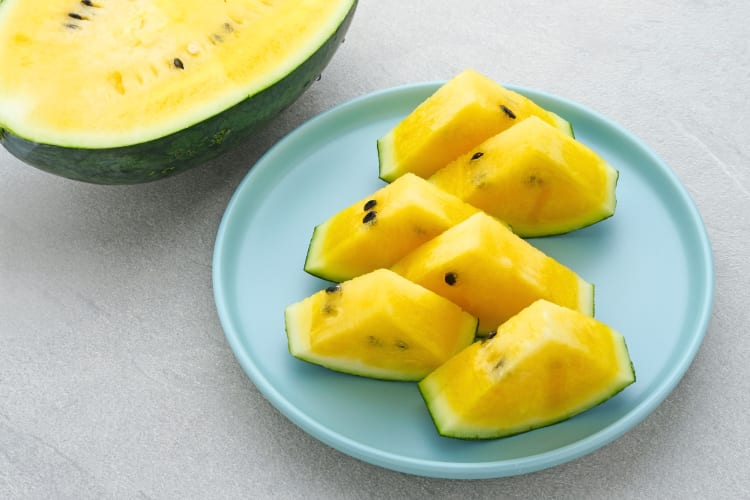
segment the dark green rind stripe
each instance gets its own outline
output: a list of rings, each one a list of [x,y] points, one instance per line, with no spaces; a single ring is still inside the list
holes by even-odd
[[[64,147],[37,143],[15,135],[9,130],[0,129],[0,142],[10,153],[24,162],[45,171],[75,180],[97,184],[137,184],[161,179],[187,170],[216,157],[235,147],[297,100],[321,73],[341,44],[353,18],[357,4],[356,0],[347,15],[332,36],[302,64],[278,82],[228,109],[199,123],[164,137],[143,143],[120,147],[96,149]]]

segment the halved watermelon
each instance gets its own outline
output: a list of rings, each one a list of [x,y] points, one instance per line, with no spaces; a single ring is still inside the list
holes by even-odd
[[[356,8],[357,0],[317,0],[295,1],[240,0],[228,2],[135,0],[126,2],[51,0],[43,2],[4,0],[0,4],[0,141],[14,156],[41,169],[82,181],[111,184],[145,182],[177,173],[207,160],[235,146],[293,102],[318,77],[342,42]]]

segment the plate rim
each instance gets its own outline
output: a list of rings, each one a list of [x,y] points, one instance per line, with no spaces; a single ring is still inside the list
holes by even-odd
[[[212,261],[212,283],[216,308],[222,329],[235,357],[251,381],[268,402],[297,426],[321,442],[353,457],[384,468],[419,476],[454,479],[479,479],[503,477],[530,473],[575,460],[609,444],[630,430],[652,413],[676,387],[692,363],[705,337],[712,315],[715,292],[714,260],[710,241],[704,221],[694,201],[674,171],[642,140],[613,120],[584,105],[566,98],[530,87],[503,83],[504,87],[528,96],[534,100],[549,100],[608,126],[647,156],[661,171],[685,208],[699,245],[693,249],[703,265],[701,281],[707,285],[701,303],[696,305],[700,311],[687,347],[683,346],[683,355],[668,367],[667,375],[632,409],[604,428],[572,443],[547,451],[515,459],[465,463],[412,458],[374,448],[342,435],[318,422],[311,419],[284,396],[261,371],[241,345],[240,332],[236,331],[228,311],[221,278],[224,266],[222,258],[227,246],[227,233],[231,226],[237,206],[243,199],[243,194],[268,175],[273,175],[272,159],[306,132],[351,109],[374,100],[394,98],[412,92],[431,93],[446,81],[436,80],[405,84],[378,90],[345,101],[310,118],[293,129],[275,143],[252,165],[229,199],[217,230]],[[295,166],[290,166],[285,172],[292,171]]]

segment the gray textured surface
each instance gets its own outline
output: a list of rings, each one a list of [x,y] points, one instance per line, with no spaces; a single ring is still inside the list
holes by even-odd
[[[750,498],[750,349],[748,308],[750,169],[748,82],[750,78],[750,3],[738,0],[567,2],[411,1],[363,0],[345,43],[319,82],[269,128],[233,152],[194,171],[153,184],[133,187],[102,187],[73,182],[34,170],[0,151],[0,498],[500,498]],[[610,117],[647,142],[674,169],[704,216],[715,254],[716,296],[713,318],[703,344],[686,376],[658,410],[619,440],[575,462],[519,477],[469,482],[420,478],[382,469],[348,457],[309,437],[271,407],[242,372],[226,343],[216,315],[211,288],[211,259],[216,230],[229,197],[255,160],[284,134],[319,112],[370,91],[411,82],[448,78],[465,67],[473,67],[500,81],[537,88],[575,100]]]

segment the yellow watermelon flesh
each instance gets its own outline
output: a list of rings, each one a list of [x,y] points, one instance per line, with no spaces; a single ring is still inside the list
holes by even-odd
[[[338,371],[373,378],[388,380],[419,380],[473,341],[476,333],[477,319],[446,299],[386,269],[379,269],[337,285],[333,285],[287,307],[285,311],[285,320],[289,351],[294,357]]]
[[[488,139],[437,171],[429,180],[440,188],[508,223],[515,233],[523,237],[543,236],[564,233],[590,225],[612,216],[615,210],[618,172],[590,148],[540,119],[532,116],[521,121],[514,126]]]
[[[540,299],[500,326],[494,337],[472,344],[419,382],[419,387],[440,435],[466,439],[499,438],[560,422],[607,400],[635,381],[635,374],[623,336],[607,325],[587,316]]]
[[[391,182],[408,171],[425,178],[486,139],[512,126],[528,116],[536,116],[568,134],[573,134],[571,125],[559,116],[542,108],[528,98],[506,88],[489,78],[469,68],[455,76],[424,101],[410,114],[378,140],[379,174],[382,179]]]
[[[479,211],[475,208],[413,174],[409,173],[340,211],[314,228],[304,266],[308,273],[332,281],[343,281],[379,268],[388,268],[405,254],[452,226]]]
[[[479,318],[479,334],[485,334],[538,299],[545,299],[592,316],[594,312],[594,286],[576,273],[516,235],[501,222],[482,212],[478,212],[422,245],[399,260],[391,269],[406,278],[427,288],[457,304],[466,311]]]

